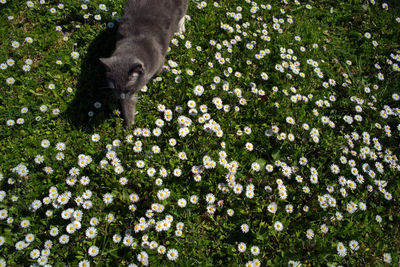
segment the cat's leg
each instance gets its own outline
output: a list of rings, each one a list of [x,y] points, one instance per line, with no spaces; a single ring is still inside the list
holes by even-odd
[[[185,31],[185,14],[181,19],[178,24],[178,32],[179,34],[183,34]]]
[[[123,113],[125,121],[125,125],[128,127],[134,125],[135,121],[134,122],[134,118],[136,114],[136,105],[138,98],[136,91],[135,93],[131,94],[121,94],[121,100],[120,100]]]

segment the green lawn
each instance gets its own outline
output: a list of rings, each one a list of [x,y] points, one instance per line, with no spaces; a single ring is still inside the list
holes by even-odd
[[[124,0],[38,0],[26,1],[0,0],[0,266],[299,266],[400,266],[400,260],[400,173],[400,7],[397,0],[383,1],[364,0],[274,1],[249,0],[190,1],[185,35],[175,35],[166,58],[170,71],[161,74],[141,90],[133,129],[124,128],[120,107],[107,85],[104,69],[98,59],[110,56],[115,46],[116,31],[124,4]]]

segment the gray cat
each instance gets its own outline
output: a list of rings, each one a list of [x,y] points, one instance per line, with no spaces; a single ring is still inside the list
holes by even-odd
[[[121,23],[118,29],[116,48],[113,54],[108,58],[99,58],[106,68],[107,74],[107,78],[109,85],[120,100],[126,125],[130,126],[134,124],[134,120],[137,98],[137,91],[141,89],[153,76],[161,71],[164,64],[166,54],[171,40],[176,32],[182,33],[185,31],[184,22],[188,6],[188,0],[128,0],[125,6]]]

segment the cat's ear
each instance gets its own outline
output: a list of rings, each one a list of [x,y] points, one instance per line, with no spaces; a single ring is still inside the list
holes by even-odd
[[[134,78],[138,79],[137,78],[144,73],[144,69],[142,64],[140,63],[135,63],[130,69],[128,74],[130,78],[130,79]]]
[[[110,70],[112,65],[114,61],[114,58],[112,57],[108,58],[99,58],[100,62],[102,62],[102,63],[105,67],[107,70],[108,71]]]
[[[128,82],[126,85],[127,87],[131,87],[131,86],[135,85],[136,81],[144,74],[144,70],[143,65],[139,63],[135,63],[131,68],[128,73]]]

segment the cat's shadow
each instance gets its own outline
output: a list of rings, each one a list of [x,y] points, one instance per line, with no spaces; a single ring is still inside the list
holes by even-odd
[[[68,120],[72,127],[87,132],[91,132],[96,126],[101,124],[106,120],[110,119],[113,114],[113,110],[118,109],[118,104],[111,89],[107,87],[106,75],[105,70],[98,58],[109,57],[114,50],[116,41],[116,29],[105,29],[99,33],[95,39],[90,44],[87,49],[86,54],[81,61],[81,72],[76,86],[74,99],[70,102],[67,109],[63,115]],[[95,106],[96,101],[102,104],[100,108]],[[93,113],[93,117],[89,115],[89,112]]]

